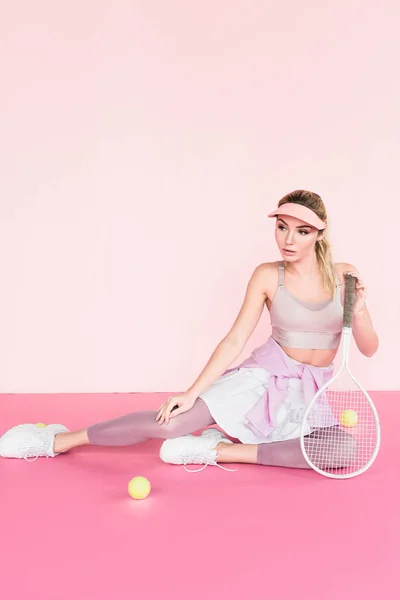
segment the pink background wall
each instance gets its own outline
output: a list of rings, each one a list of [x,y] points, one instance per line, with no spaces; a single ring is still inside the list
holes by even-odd
[[[326,201],[333,224],[332,233],[336,260],[355,263],[369,286],[369,305],[381,343],[379,353],[370,360],[356,354],[353,368],[369,389],[400,389],[399,346],[400,323],[398,162],[399,144],[398,20],[400,13],[398,1],[252,1],[116,0],[112,2],[83,0],[66,3],[24,0],[3,6],[0,25],[1,92],[0,97],[0,228],[0,392],[175,391],[189,386],[237,315],[251,271],[260,262],[279,259],[273,237],[273,222],[263,217],[282,195],[300,186],[319,192]],[[245,353],[269,336],[269,321],[266,313]]]

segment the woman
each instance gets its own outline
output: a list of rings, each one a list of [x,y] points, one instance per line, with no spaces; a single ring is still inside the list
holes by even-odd
[[[15,427],[0,437],[0,456],[12,458],[53,457],[79,446],[90,445],[118,446],[135,444],[151,438],[165,439],[160,451],[160,458],[167,463],[217,465],[224,463],[246,463],[301,468],[309,468],[303,457],[299,441],[301,421],[305,406],[333,372],[332,362],[338,350],[342,329],[343,276],[347,271],[357,277],[353,332],[358,349],[369,358],[377,351],[378,342],[365,301],[366,288],[354,266],[346,263],[333,264],[327,234],[327,215],[322,199],[315,193],[298,190],[280,199],[277,209],[267,216],[276,218],[275,238],[283,261],[262,264],[257,267],[250,278],[242,307],[230,331],[218,345],[199,377],[186,392],[169,398],[157,411],[141,411],[74,432],[61,425],[51,425],[41,429],[29,423]],[[270,312],[272,333],[267,342],[236,368],[227,369],[240,355],[259,321],[265,304]],[[340,467],[349,462],[356,451],[354,438],[332,421],[330,431],[332,442],[331,464],[322,466]],[[310,426],[309,437],[318,435],[318,429]],[[218,424],[224,433],[209,426]],[[201,435],[191,435],[200,429],[205,429]]]

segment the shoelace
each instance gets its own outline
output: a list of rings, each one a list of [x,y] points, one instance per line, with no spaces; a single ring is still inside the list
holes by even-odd
[[[41,450],[48,440],[47,434],[37,433],[38,437],[40,438],[43,443],[43,445],[38,448],[32,449],[28,449],[24,455],[23,458],[28,462],[35,462],[41,455]],[[45,457],[48,458],[48,456]]]
[[[199,452],[191,455],[189,455],[186,460],[184,455],[181,455],[180,457],[186,471],[190,473],[197,473],[203,470],[208,466],[216,466],[226,471],[233,472],[237,472],[237,469],[231,469],[221,466],[215,459],[210,459],[201,452]],[[186,464],[191,464],[197,456],[202,456],[205,460],[205,464],[201,468],[197,469],[187,469]]]
[[[39,454],[29,453],[27,455],[22,458],[28,462],[34,462],[39,458]],[[30,458],[33,458],[33,460],[30,460]]]

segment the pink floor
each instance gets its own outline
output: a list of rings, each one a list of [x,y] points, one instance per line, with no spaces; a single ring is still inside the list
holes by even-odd
[[[399,471],[400,439],[397,424],[400,418],[399,392],[373,393],[382,420],[382,447],[374,466],[365,474],[352,480],[335,481],[324,478],[314,472],[242,465],[237,473],[230,473],[211,466],[198,474],[187,474],[182,467],[165,465],[158,458],[159,441],[128,448],[84,448],[53,459],[40,459],[33,463],[19,460],[0,460],[0,597],[8,600],[37,599],[65,600],[190,599],[252,599],[285,600],[290,598],[328,600],[354,598],[386,600],[399,599],[400,485]],[[0,433],[20,422],[63,423],[70,428],[80,428],[92,423],[143,408],[156,408],[165,395],[133,395],[49,396],[0,396]],[[152,483],[152,493],[146,500],[134,501],[126,494],[127,482],[136,475],[145,475]]]

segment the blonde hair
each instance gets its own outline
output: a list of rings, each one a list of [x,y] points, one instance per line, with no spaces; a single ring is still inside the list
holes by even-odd
[[[303,205],[311,210],[322,220],[327,224],[326,230],[322,230],[324,234],[322,239],[316,241],[315,248],[318,263],[323,283],[324,289],[329,292],[333,296],[336,285],[336,273],[332,256],[331,244],[328,237],[328,222],[326,209],[321,197],[317,194],[306,190],[297,190],[286,195],[279,201],[278,206],[289,202]]]

